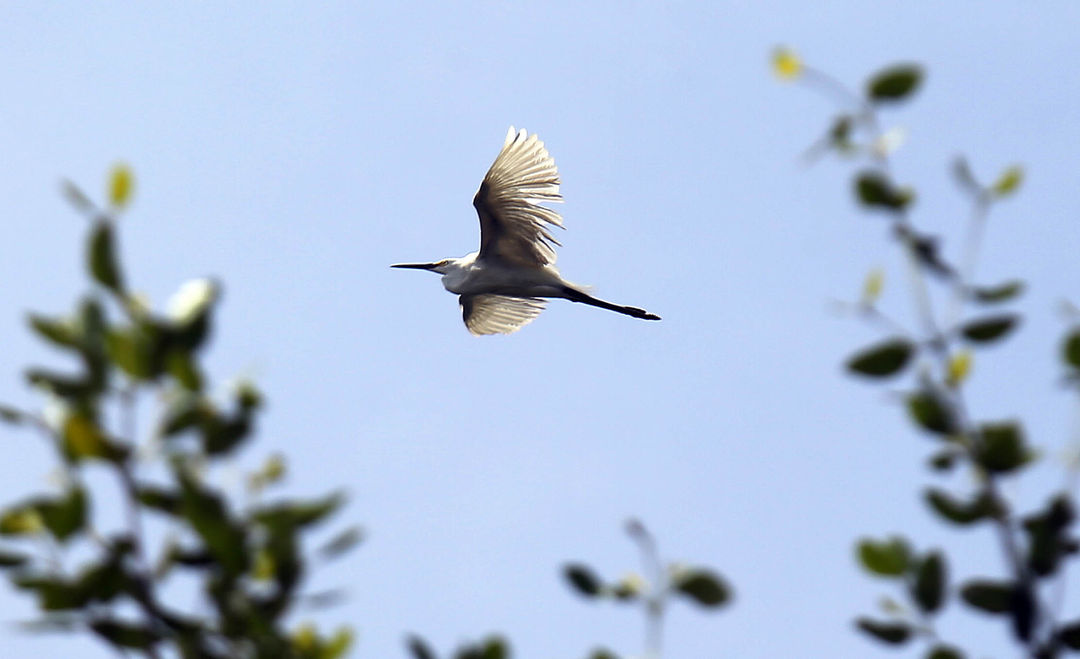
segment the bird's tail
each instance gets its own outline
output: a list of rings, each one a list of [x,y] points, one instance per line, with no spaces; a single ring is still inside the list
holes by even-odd
[[[635,307],[618,305],[596,298],[577,288],[566,286],[563,291],[565,298],[573,302],[582,303],[620,313],[637,318],[648,320],[660,320],[661,318],[640,308]]]

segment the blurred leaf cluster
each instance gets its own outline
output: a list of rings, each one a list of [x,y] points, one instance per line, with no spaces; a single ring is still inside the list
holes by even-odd
[[[626,526],[627,533],[638,547],[646,574],[630,573],[613,582],[605,582],[590,566],[580,563],[570,563],[564,566],[563,575],[569,586],[581,596],[591,600],[607,600],[640,608],[646,621],[645,656],[660,657],[663,618],[671,600],[682,599],[706,610],[719,609],[730,603],[733,596],[732,588],[723,577],[709,568],[688,566],[680,563],[662,561],[653,536],[639,520],[630,520]],[[588,659],[616,659],[617,655],[608,649],[601,648],[594,651]]]
[[[75,369],[30,368],[25,378],[45,399],[41,413],[3,405],[0,418],[40,435],[59,461],[60,488],[8,505],[0,515],[0,565],[16,588],[35,597],[42,617],[31,628],[88,631],[121,653],[199,658],[286,657],[329,659],[345,655],[353,638],[348,628],[324,634],[308,623],[290,630],[285,623],[307,597],[302,589],[313,562],[303,554],[303,538],[342,506],[343,495],[266,502],[260,494],[284,475],[284,459],[275,455],[250,478],[246,505],[240,505],[213,483],[214,471],[251,439],[264,396],[249,382],[235,387],[225,402],[210,396],[201,362],[221,292],[213,280],[195,280],[182,287],[165,314],[153,312],[131,289],[118,250],[119,215],[130,205],[135,184],[131,169],[122,164],[113,169],[107,184],[107,210],[98,209],[76,185],[65,184],[67,198],[90,222],[85,259],[92,289],[69,315],[29,314],[29,326],[41,340],[74,359]],[[327,561],[354,546],[360,535],[349,528],[331,540],[319,559]],[[181,609],[168,594],[185,583],[198,587],[200,604]],[[123,509],[124,522],[109,526],[95,511]],[[135,413],[153,408],[157,419],[140,427]]]
[[[643,524],[635,519],[626,524],[626,531],[638,546],[650,579],[632,572],[614,583],[605,583],[589,566],[579,563],[568,563],[563,568],[563,577],[574,592],[590,600],[605,599],[638,607],[645,613],[645,653],[639,656],[657,659],[661,656],[663,618],[670,599],[683,599],[705,609],[720,609],[732,600],[732,590],[723,577],[708,568],[661,562],[653,537]],[[447,657],[451,659],[509,659],[513,656],[509,642],[500,635],[491,635],[481,641],[464,644]],[[439,656],[423,638],[413,635],[406,640],[406,647],[412,659],[438,659]],[[618,659],[619,655],[606,648],[599,648],[590,652],[587,659]]]
[[[953,180],[971,208],[962,258],[948,259],[938,237],[916,228],[910,215],[917,196],[913,186],[897,183],[890,160],[894,131],[883,129],[879,110],[909,100],[922,84],[923,68],[908,64],[893,65],[871,76],[858,94],[831,77],[800,62],[799,76],[784,76],[776,54],[772,66],[783,79],[802,81],[839,101],[843,110],[809,152],[815,156],[831,151],[859,163],[852,180],[856,203],[885,220],[889,233],[909,261],[918,327],[912,330],[889,315],[879,304],[884,275],[876,270],[867,279],[861,299],[848,307],[867,320],[885,328],[886,336],[856,352],[845,361],[849,373],[872,382],[892,382],[906,374],[911,380],[901,395],[907,420],[934,443],[926,464],[936,478],[961,469],[968,471],[970,486],[959,492],[933,484],[922,493],[929,511],[942,522],[957,527],[992,525],[1007,573],[993,577],[972,576],[950,585],[947,555],[939,548],[917,553],[905,537],[865,538],[857,544],[858,561],[867,572],[898,583],[904,603],[888,597],[881,605],[886,618],[859,617],[856,628],[886,645],[902,645],[921,638],[926,644],[926,657],[946,659],[965,657],[963,649],[943,641],[935,625],[936,617],[954,595],[970,609],[1001,618],[1028,657],[1049,658],[1080,647],[1080,621],[1061,621],[1060,595],[1068,559],[1080,550],[1075,533],[1075,506],[1067,486],[1048,498],[1043,506],[1021,514],[1003,493],[1002,483],[1025,472],[1038,456],[1019,420],[1008,418],[976,419],[970,413],[965,390],[978,352],[1005,341],[1021,324],[1021,314],[1000,308],[1021,295],[1025,287],[1020,279],[982,284],[973,281],[976,258],[992,206],[1018,192],[1024,177],[1020,166],[1007,166],[992,183],[979,182],[964,157],[953,160]],[[1062,353],[1069,383],[1080,386],[1080,328],[1068,334]],[[945,299],[944,311],[934,305]],[[784,57],[798,58],[791,50]]]

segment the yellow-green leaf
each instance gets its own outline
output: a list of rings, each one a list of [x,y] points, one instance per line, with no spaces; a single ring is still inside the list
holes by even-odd
[[[799,77],[803,71],[804,67],[802,62],[797,53],[790,49],[785,47],[779,47],[774,50],[772,61],[772,70],[781,80],[793,80]]]
[[[66,452],[76,460],[91,457],[105,457],[109,454],[107,441],[100,429],[92,420],[81,414],[73,414],[68,416],[64,423],[63,430],[64,447]]]
[[[44,526],[40,513],[32,507],[24,507],[4,512],[0,519],[0,535],[26,535],[38,533],[43,530]]]
[[[961,350],[952,356],[948,363],[946,377],[946,382],[949,386],[954,388],[959,386],[966,380],[970,373],[972,367],[973,359],[972,353],[968,350]]]
[[[993,192],[999,197],[1005,197],[1015,192],[1022,183],[1024,174],[1022,166],[1014,165],[1006,169],[992,186]]]
[[[256,471],[250,474],[248,478],[248,487],[251,492],[255,493],[259,493],[266,487],[281,480],[284,476],[286,471],[286,465],[283,457],[280,453],[275,453],[268,457],[262,466]]]
[[[883,289],[884,277],[883,271],[879,268],[875,268],[868,273],[864,282],[862,301],[864,305],[871,306],[876,303]]]
[[[338,659],[346,654],[352,644],[354,636],[352,630],[347,627],[342,627],[330,638],[324,647],[322,655],[324,659]]]
[[[134,182],[134,176],[130,167],[124,163],[118,163],[112,167],[109,174],[108,195],[111,206],[117,209],[122,209],[128,205],[133,194]]]
[[[314,625],[310,623],[302,623],[293,633],[292,638],[293,646],[299,653],[311,653],[315,651],[318,646],[318,636],[317,631]]]
[[[264,549],[257,552],[252,570],[252,577],[258,581],[267,581],[274,577],[276,570],[274,559],[272,555]]]

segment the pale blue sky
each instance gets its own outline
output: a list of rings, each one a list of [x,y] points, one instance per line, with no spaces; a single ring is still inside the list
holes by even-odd
[[[186,278],[215,274],[226,286],[209,363],[222,386],[235,375],[253,375],[271,402],[246,467],[275,449],[290,456],[289,494],[314,494],[343,485],[353,497],[341,520],[363,523],[370,540],[313,585],[346,585],[351,598],[317,620],[356,624],[358,657],[403,657],[402,635],[419,631],[441,649],[495,630],[509,635],[520,657],[576,657],[599,643],[628,654],[641,650],[641,621],[635,611],[581,602],[557,576],[562,562],[582,559],[612,578],[638,567],[637,555],[620,529],[631,514],[645,520],[670,558],[713,566],[736,585],[735,605],[717,616],[677,605],[667,621],[667,658],[887,655],[850,628],[891,587],[860,575],[850,549],[859,535],[907,532],[922,546],[944,545],[966,575],[1002,567],[988,528],[958,533],[930,520],[915,491],[930,480],[921,463],[933,446],[909,428],[884,388],[850,381],[839,367],[850,351],[881,336],[878,330],[829,313],[829,299],[855,297],[870,267],[886,269],[885,305],[898,317],[911,319],[903,270],[880,219],[859,214],[850,197],[847,166],[830,159],[807,171],[797,159],[837,111],[826,98],[773,80],[766,65],[771,48],[784,42],[851,85],[892,61],[922,61],[930,74],[914,102],[884,117],[909,131],[895,171],[920,189],[914,222],[956,242],[967,210],[946,175],[953,154],[965,152],[984,179],[1019,161],[1030,174],[1021,195],[996,209],[978,274],[987,282],[1020,275],[1030,281],[1022,333],[977,357],[970,401],[977,415],[1023,417],[1048,466],[1009,490],[1030,503],[1061,477],[1057,459],[1075,427],[1074,409],[1055,383],[1060,299],[1076,298],[1080,100],[1074,80],[1080,6],[1070,2],[834,3],[460,2],[441,7],[404,3],[71,4],[5,6],[0,47],[0,181],[7,210],[0,271],[0,399],[33,406],[19,373],[31,361],[55,359],[23,329],[25,310],[65,311],[85,286],[79,259],[85,224],[59,200],[57,182],[67,176],[98,195],[108,165],[126,159],[139,176],[136,204],[123,222],[122,241],[130,277],[159,307]],[[463,255],[477,248],[477,222],[470,200],[510,124],[540,133],[560,168],[564,193],[561,271],[613,301],[645,307],[665,318],[654,324],[559,301],[516,336],[474,338],[462,326],[456,302],[431,274],[390,270],[387,264]],[[9,501],[46,485],[53,460],[33,437],[6,432],[10,457],[0,465],[0,500]],[[1014,655],[1001,627],[952,605],[941,631],[992,657]],[[111,656],[87,638],[40,638],[4,632],[4,656]],[[0,622],[27,618],[33,603],[0,588]]]

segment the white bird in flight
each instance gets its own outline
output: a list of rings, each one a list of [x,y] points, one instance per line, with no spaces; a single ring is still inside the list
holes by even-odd
[[[560,244],[548,231],[548,225],[563,227],[562,218],[557,212],[539,204],[543,202],[561,202],[558,172],[554,161],[538,137],[511,126],[501,150],[485,177],[473,201],[480,220],[481,242],[479,251],[460,258],[450,258],[432,263],[401,263],[390,267],[428,270],[441,274],[444,288],[458,295],[466,327],[474,335],[513,333],[537,317],[545,307],[545,298],[562,298],[647,320],[661,320],[658,316],[635,307],[617,305],[592,297],[583,287],[564,280],[555,266],[556,255],[553,247]]]

